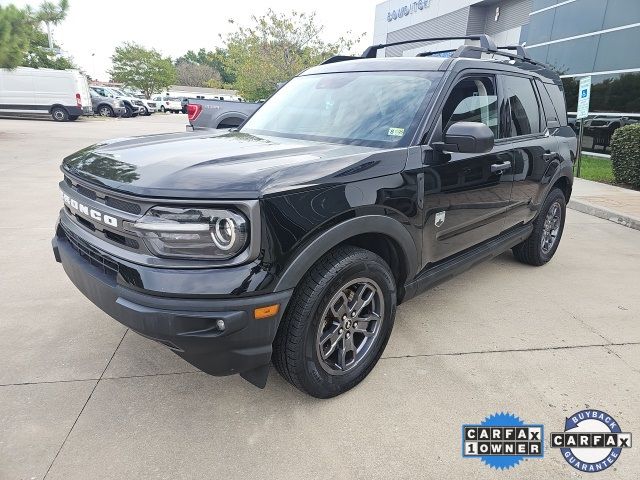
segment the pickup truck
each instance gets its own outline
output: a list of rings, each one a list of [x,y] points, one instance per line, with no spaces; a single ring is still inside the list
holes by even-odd
[[[224,100],[190,99],[187,105],[187,111],[189,123],[186,127],[187,131],[232,128],[239,126],[261,106],[263,102],[256,103]]]

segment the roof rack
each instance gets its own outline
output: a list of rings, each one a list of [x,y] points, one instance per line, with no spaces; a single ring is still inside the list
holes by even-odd
[[[451,53],[450,58],[475,58],[480,59],[483,53],[498,55],[527,62],[536,65],[541,65],[547,67],[543,63],[536,61],[529,57],[524,47],[519,45],[510,45],[497,47],[492,37],[485,34],[478,35],[443,37],[435,37],[407,40],[383,44],[369,46],[360,57],[339,55],[331,57],[321,64],[327,64],[363,58],[376,58],[378,50],[388,47],[415,43],[430,42],[437,42],[451,40],[471,40],[478,41],[481,45],[462,45],[456,49],[448,49],[444,50],[420,52],[415,56],[420,57],[436,56],[445,53]],[[515,53],[507,52],[514,49]]]
[[[444,37],[435,37],[409,40],[369,46],[362,54],[360,58],[376,58],[378,50],[388,47],[407,44],[416,43],[437,41],[458,40],[474,40],[480,42],[480,48],[484,49],[490,52],[497,50],[496,44],[492,38],[484,33],[479,35]]]

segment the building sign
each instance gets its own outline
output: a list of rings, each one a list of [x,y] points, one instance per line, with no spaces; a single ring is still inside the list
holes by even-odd
[[[585,118],[588,116],[590,99],[591,80],[591,76],[587,76],[580,79],[578,100],[577,111],[577,119]]]
[[[418,12],[430,7],[432,0],[418,0],[401,7],[392,11],[388,12],[387,17],[388,22],[390,22]]]

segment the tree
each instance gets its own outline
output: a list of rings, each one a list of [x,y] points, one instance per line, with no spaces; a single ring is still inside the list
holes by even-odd
[[[219,86],[222,85],[221,75],[211,66],[204,64],[195,63],[185,60],[181,60],[176,63],[177,77],[177,84],[186,86],[203,87],[213,85]]]
[[[4,9],[0,6],[0,68],[14,68],[18,66],[26,66],[36,68],[51,68],[58,69],[75,68],[71,59],[59,53],[59,49],[52,40],[50,28],[65,18],[68,5],[66,0],[62,0],[57,6],[49,2],[45,2],[35,11],[28,7],[22,10],[10,5]],[[47,35],[39,29],[41,22],[46,22],[49,33]]]
[[[141,90],[147,98],[174,83],[176,79],[176,70],[170,58],[164,57],[155,49],[147,49],[137,43],[126,42],[120,46],[116,48],[112,57],[113,66],[109,73],[114,81],[125,83],[128,86]]]
[[[40,6],[34,18],[46,24],[49,48],[53,51],[54,45],[51,32],[51,27],[57,25],[65,19],[69,8],[68,0],[61,0],[57,5],[50,1],[44,1]]]
[[[206,65],[217,71],[220,75],[222,83],[228,85],[232,85],[235,81],[235,75],[226,68],[225,67],[225,61],[227,53],[223,48],[218,48],[214,51],[208,51],[202,48],[196,52],[192,50],[187,51],[183,56],[177,59],[176,64],[186,61],[201,65]]]
[[[26,12],[17,8],[13,4],[6,7],[0,6],[0,68],[8,68],[12,69],[22,64],[26,52],[29,46],[33,27]]]
[[[361,38],[350,39],[342,36],[333,42],[326,43],[319,37],[323,27],[317,24],[314,12],[310,15],[293,11],[290,16],[277,13],[270,9],[261,17],[252,16],[252,25],[248,27],[239,27],[237,31],[228,35],[225,41],[226,52],[222,59],[224,66],[235,78],[234,86],[246,99],[255,100],[267,97],[275,91],[278,83],[287,81],[301,71],[315,65],[332,56],[351,49]]]

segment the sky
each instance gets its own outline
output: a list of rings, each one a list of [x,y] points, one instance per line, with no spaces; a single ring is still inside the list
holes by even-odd
[[[175,59],[189,50],[204,48],[210,50],[223,45],[219,36],[235,30],[235,26],[228,23],[228,19],[233,19],[241,25],[249,25],[251,15],[259,16],[269,8],[279,12],[290,12],[294,10],[307,13],[316,12],[318,23],[325,26],[321,35],[325,41],[334,40],[351,30],[354,34],[366,34],[355,50],[363,50],[372,40],[376,4],[382,0],[323,0],[312,2],[288,0],[245,0],[241,1],[189,0],[178,2],[143,0],[70,0],[68,18],[54,29],[54,39],[66,53],[73,57],[75,63],[92,77],[101,80],[108,80],[107,72],[111,65],[110,57],[116,46],[126,41],[138,42],[146,47],[152,47]],[[0,0],[0,5],[14,4],[19,7],[27,5],[37,7],[42,0]]]

